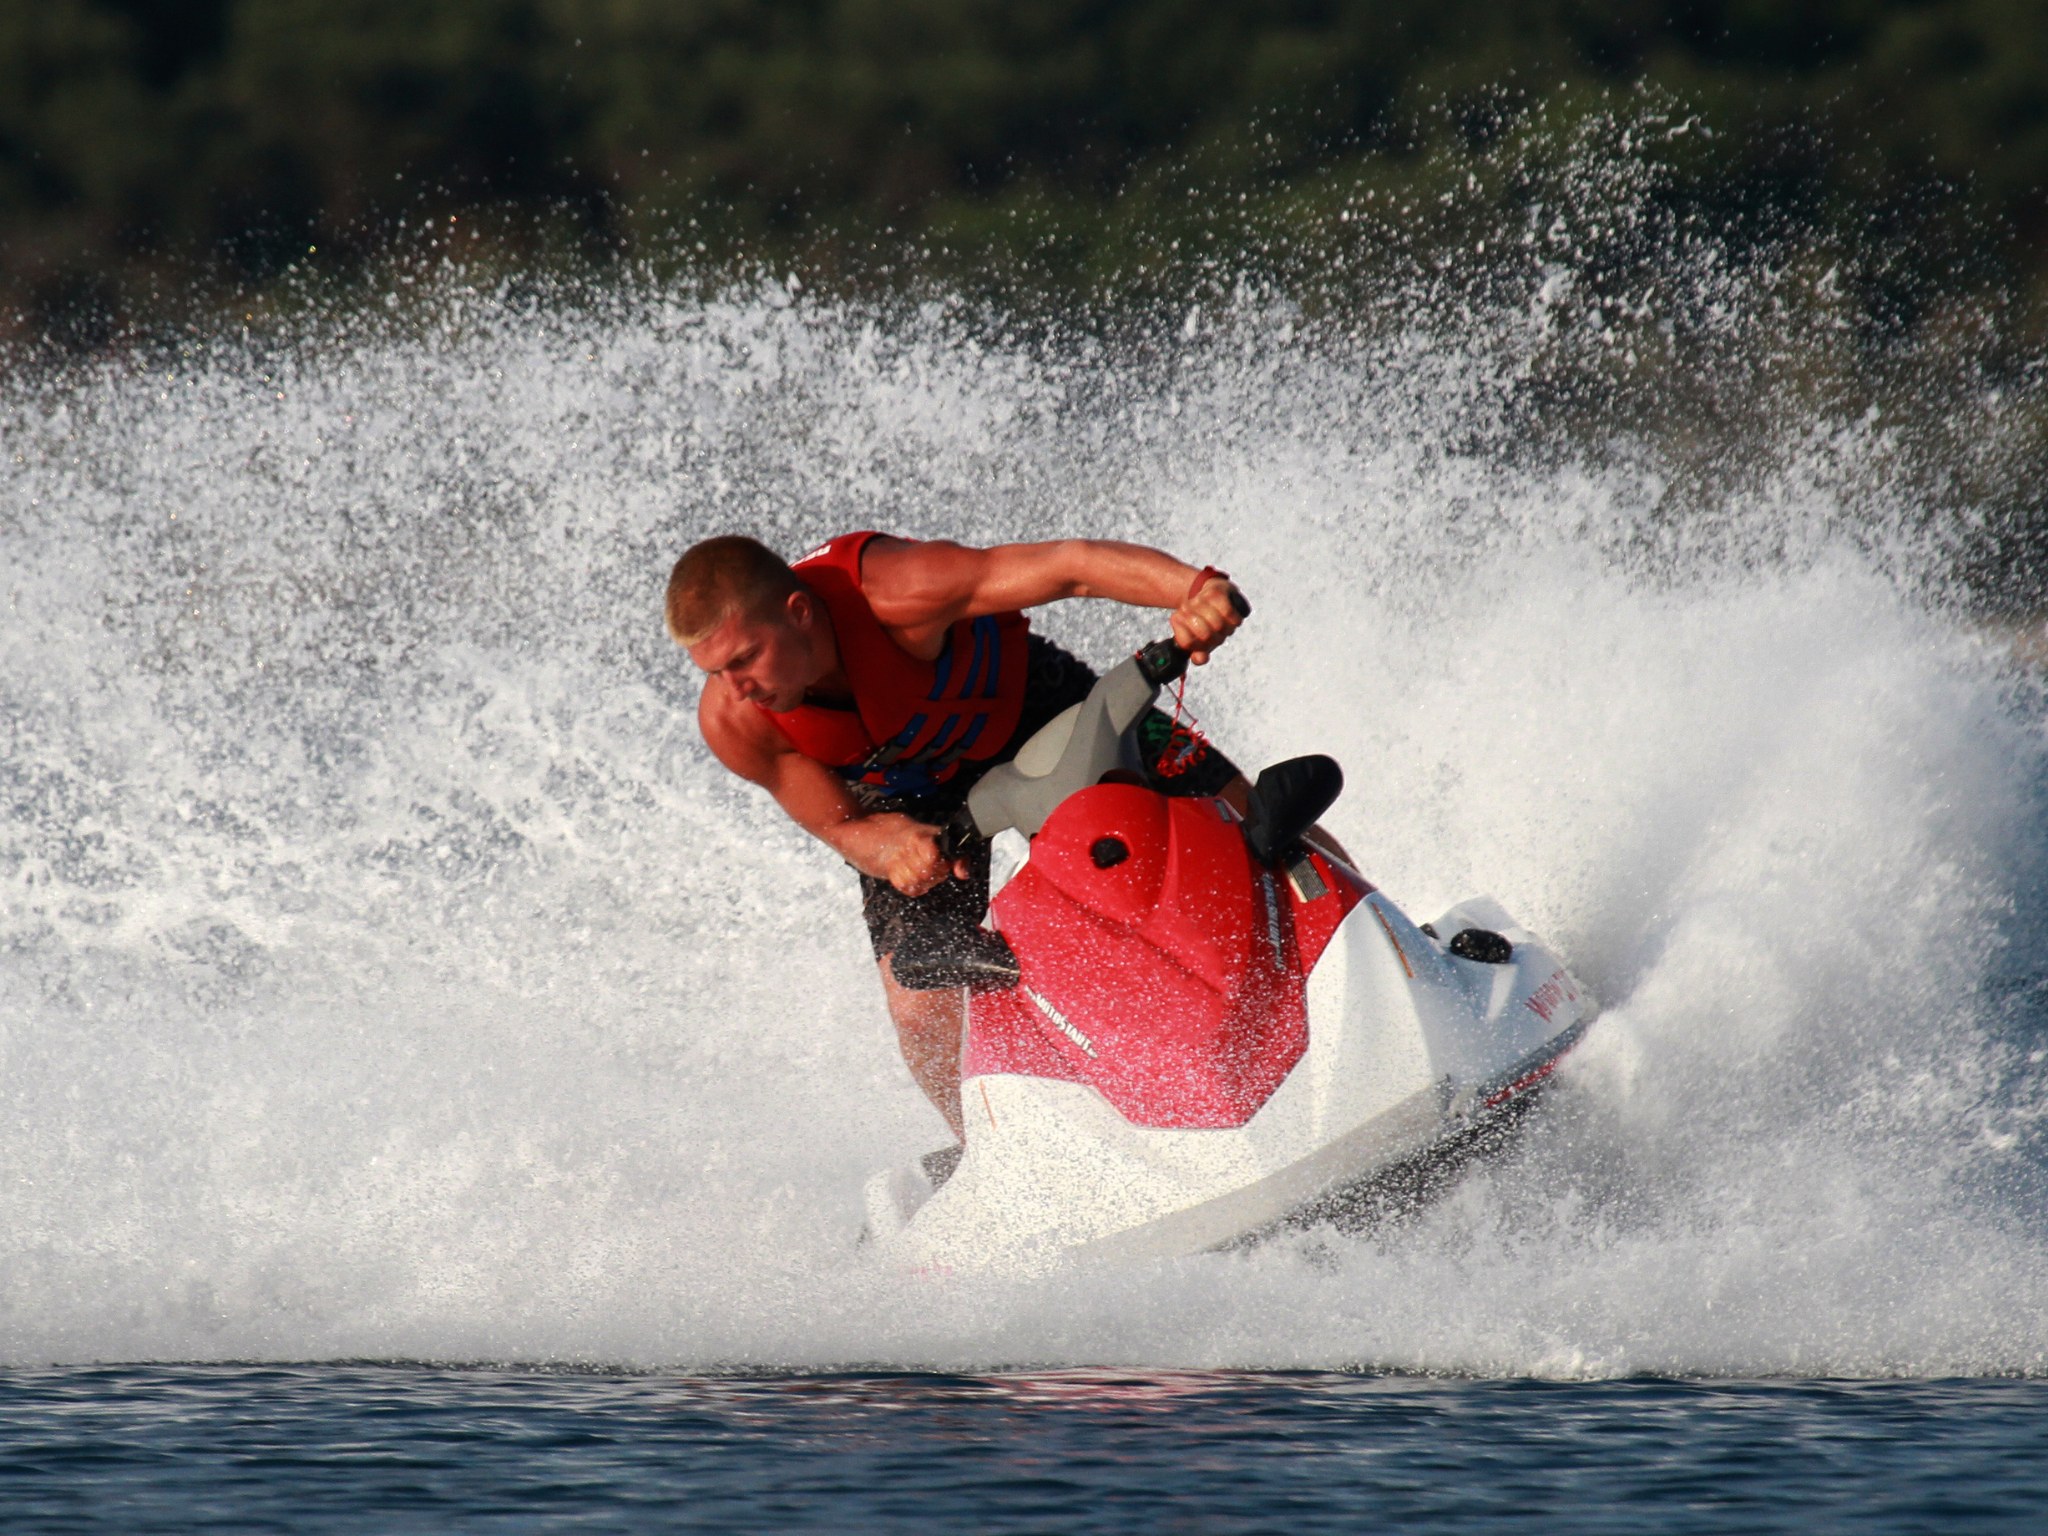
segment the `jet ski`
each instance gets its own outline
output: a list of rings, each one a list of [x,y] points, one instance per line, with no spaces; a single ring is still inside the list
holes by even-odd
[[[964,1144],[870,1179],[865,1196],[868,1246],[891,1261],[925,1273],[1038,1269],[1065,1262],[1182,1256],[1255,1241],[1279,1229],[1366,1213],[1429,1188],[1512,1125],[1591,1023],[1596,1004],[1559,956],[1488,897],[1476,897],[1418,925],[1358,871],[1306,835],[1342,790],[1342,770],[1325,755],[1292,759],[1262,771],[1242,815],[1221,797],[1169,797],[1147,783],[1137,728],[1189,658],[1165,640],[1124,661],[973,788],[949,838],[1028,838],[1025,861],[993,897],[988,924],[952,951],[897,952],[893,970],[903,986],[969,990],[961,1073]]]

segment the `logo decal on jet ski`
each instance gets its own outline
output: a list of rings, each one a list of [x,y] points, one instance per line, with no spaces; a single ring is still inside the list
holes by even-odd
[[[1097,1058],[1098,1053],[1091,1040],[1080,1030],[1052,1003],[1034,989],[1026,986],[1022,989],[1040,1011],[1068,1038],[1091,1059]]]
[[[1567,972],[1561,967],[1525,999],[1526,1005],[1546,1023],[1550,1022],[1553,1014],[1560,1005],[1566,1002],[1577,1003],[1579,994],[1572,984]]]
[[[1278,905],[1274,883],[1270,875],[1261,873],[1260,885],[1265,905],[1266,924],[1273,962],[1276,968],[1285,970],[1285,955],[1283,950]]]

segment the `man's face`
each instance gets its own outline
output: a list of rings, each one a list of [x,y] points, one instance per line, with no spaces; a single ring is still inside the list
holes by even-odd
[[[799,593],[788,605],[765,617],[730,616],[706,638],[689,648],[690,659],[709,676],[709,686],[725,685],[740,699],[753,702],[775,712],[787,712],[802,705],[807,687],[817,681],[808,625],[808,599]]]

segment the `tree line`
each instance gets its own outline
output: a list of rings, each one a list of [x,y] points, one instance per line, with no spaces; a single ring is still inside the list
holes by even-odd
[[[343,265],[385,248],[406,222],[473,209],[532,214],[572,249],[599,257],[667,241],[690,218],[725,249],[769,249],[943,230],[954,244],[996,243],[1052,221],[1081,269],[1144,177],[1170,162],[1201,196],[1284,192],[1341,173],[1398,183],[1443,144],[1481,146],[1548,104],[1647,89],[1684,106],[1713,136],[1684,168],[1688,194],[1725,209],[1902,232],[2034,302],[2048,265],[2048,0],[1265,0],[11,0],[0,8],[0,307],[22,328],[91,341],[165,287],[247,288],[316,251]]]

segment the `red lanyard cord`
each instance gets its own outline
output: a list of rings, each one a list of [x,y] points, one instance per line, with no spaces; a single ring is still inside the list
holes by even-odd
[[[1163,779],[1177,778],[1201,762],[1206,755],[1208,739],[1199,727],[1198,718],[1186,709],[1185,698],[1187,675],[1184,670],[1176,683],[1173,699],[1174,707],[1167,737],[1155,765],[1155,772]],[[1188,591],[1187,600],[1192,600],[1213,579],[1229,580],[1227,573],[1206,564],[1197,574]]]

